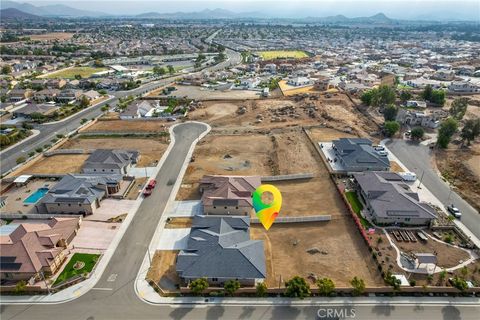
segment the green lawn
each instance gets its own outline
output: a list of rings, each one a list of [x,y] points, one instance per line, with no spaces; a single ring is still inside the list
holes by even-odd
[[[352,191],[350,191],[345,193],[345,195],[353,210],[360,219],[362,224],[365,228],[368,228],[372,226],[366,219],[362,217],[361,212],[362,208],[363,210],[363,206],[362,204],[359,200],[356,192]]]
[[[62,272],[58,277],[53,285],[55,285],[59,283],[69,279],[76,275],[85,273],[89,273],[93,268],[98,260],[100,255],[96,254],[75,253],[70,260]],[[82,268],[77,270],[73,268],[77,261],[81,261],[86,264]]]
[[[257,52],[263,59],[264,60],[269,60],[281,58],[289,58],[298,59],[308,57],[308,55],[305,51],[297,50],[273,50],[271,51],[263,51]]]
[[[74,79],[75,75],[79,75],[83,78],[88,78],[94,73],[108,70],[108,68],[83,67],[72,67],[72,68],[60,70],[56,72],[49,74],[44,77],[40,77],[43,78],[55,78]]]

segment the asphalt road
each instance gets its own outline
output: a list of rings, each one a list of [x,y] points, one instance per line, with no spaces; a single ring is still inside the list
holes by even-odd
[[[478,238],[480,238],[480,214],[470,205],[457,194],[454,192],[450,192],[450,188],[439,176],[432,165],[431,151],[427,146],[396,139],[386,144],[389,149],[404,165],[415,173],[419,180],[423,174],[422,184],[437,198],[446,206],[453,203],[462,213],[461,222]]]
[[[120,91],[110,93],[116,97],[108,102],[102,103],[96,106],[81,111],[69,118],[59,122],[48,124],[38,125],[34,128],[40,130],[40,134],[26,141],[19,143],[12,148],[0,154],[0,174],[3,174],[17,165],[16,161],[20,156],[27,157],[28,153],[47,144],[51,144],[51,140],[58,134],[65,134],[75,130],[81,125],[80,123],[83,118],[87,119],[91,119],[101,114],[101,107],[107,103],[112,107],[116,105],[119,98],[125,97],[131,95],[143,94],[147,92],[168,84],[183,77],[185,75],[177,75],[171,77],[145,84],[138,88],[128,91]],[[240,53],[226,49],[228,60],[204,69],[209,71],[221,70],[227,67],[239,64],[241,60]]]

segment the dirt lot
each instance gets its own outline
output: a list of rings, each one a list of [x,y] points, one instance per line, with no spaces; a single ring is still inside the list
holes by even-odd
[[[35,35],[28,35],[28,37],[32,40],[38,40],[42,41],[53,40],[68,40],[72,38],[74,34],[75,33],[57,32],[54,32],[50,33]]]
[[[337,287],[350,287],[349,281],[355,276],[363,278],[367,286],[383,285],[383,281],[377,271],[367,248],[355,227],[351,218],[345,215],[328,222],[289,224],[274,224],[267,233],[259,224],[251,227],[251,238],[264,240],[265,251],[267,264],[267,277],[266,282],[269,287],[278,287],[280,276],[284,287],[284,282],[297,274],[307,279],[311,273],[318,277],[327,277],[332,279]],[[324,253],[309,254],[305,251],[312,248],[317,248]],[[310,285],[314,286],[313,280],[309,278]]]
[[[476,141],[469,149],[463,149],[451,144],[448,150],[437,150],[435,157],[437,166],[442,175],[456,187],[455,191],[459,193],[465,199],[474,207],[478,210],[480,210],[480,193],[477,191],[480,190],[480,142]]]
[[[162,138],[131,138],[127,137],[111,138],[75,138],[68,141],[62,146],[62,149],[100,149],[98,148],[109,149],[138,150],[140,153],[140,159],[137,165],[138,167],[149,166],[154,164],[159,161],[164,152],[168,148],[168,143]]]
[[[359,135],[365,136],[378,129],[374,124],[355,109],[351,101],[344,94],[334,94],[328,98],[322,95],[318,95],[307,98],[296,98],[267,99],[240,101],[210,101],[204,102],[202,107],[189,113],[189,119],[207,122],[217,131],[235,130],[240,131],[259,129],[283,128],[300,125],[307,126],[324,124]],[[244,108],[245,113],[239,108]]]
[[[180,228],[191,228],[192,226],[192,218],[190,217],[176,217],[174,218],[170,218],[170,220],[166,223],[165,228],[171,229]]]
[[[46,157],[31,165],[27,165],[19,174],[59,174],[76,173],[80,173],[82,167],[84,162],[88,158],[89,154],[73,154],[71,155],[57,155]]]
[[[188,166],[182,185],[177,196],[177,200],[199,199],[198,188],[198,181],[205,175],[211,174],[230,175],[269,175],[273,172],[270,163],[272,163],[272,156],[269,151],[272,147],[271,139],[267,136],[255,134],[229,136],[209,135],[203,139],[197,146],[194,153],[195,161]]]
[[[126,196],[125,198],[129,200],[133,200],[137,199],[143,187],[146,182],[147,178],[146,177],[142,177],[140,178],[136,178],[134,183],[136,184],[130,189],[130,190]]]
[[[180,283],[180,279],[177,274],[175,268],[175,261],[179,251],[156,251],[154,256],[152,260],[152,265],[148,271],[147,278],[152,280],[161,286],[163,290],[170,291],[177,291],[174,285]]]
[[[168,130],[166,122],[162,121],[147,121],[137,120],[133,121],[123,120],[107,120],[105,121],[98,121],[94,124],[85,129],[83,132],[164,132]]]

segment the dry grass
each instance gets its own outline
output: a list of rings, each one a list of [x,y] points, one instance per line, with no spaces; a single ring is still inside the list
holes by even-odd
[[[180,283],[180,279],[177,274],[175,268],[175,262],[179,251],[156,251],[152,260],[152,264],[147,273],[147,278],[152,280],[159,285],[165,291],[176,291],[171,286]]]
[[[390,171],[395,172],[404,172],[404,171],[400,165],[396,162],[394,161],[390,161]]]
[[[146,177],[142,177],[140,178],[136,178],[133,186],[128,193],[125,198],[129,200],[133,200],[137,199],[143,187],[146,182],[147,178]]]
[[[174,218],[170,218],[170,220],[165,226],[165,228],[169,229],[182,228],[191,228],[192,224],[192,218],[190,217],[176,217]]]
[[[325,142],[330,141],[341,138],[356,138],[359,136],[355,136],[357,135],[351,133],[347,133],[342,131],[330,128],[310,128],[309,131],[310,135],[314,141],[321,142]]]
[[[68,40],[72,38],[74,34],[75,33],[59,32],[53,32],[49,33],[36,35],[28,35],[28,36],[31,40],[36,41],[60,40]]]
[[[59,174],[76,173],[80,173],[82,165],[89,156],[88,154],[72,154],[70,155],[56,155],[48,157],[45,157],[32,165],[25,168],[18,174]]]
[[[327,277],[332,279],[337,286],[350,286],[349,281],[355,276],[363,278],[367,286],[381,285],[383,282],[373,262],[370,254],[349,216],[341,216],[329,222],[287,224],[276,223],[266,232],[262,226],[256,225],[251,226],[251,238],[264,241],[265,252],[267,267],[267,277],[266,282],[269,287],[278,287],[280,276],[284,286],[284,281],[296,275],[306,278],[312,273],[317,277]],[[310,254],[305,251],[311,248],[317,248],[325,253]],[[310,278],[310,285],[315,286]]]
[[[163,138],[132,138],[120,137],[118,138],[77,138],[67,141],[62,147],[62,149],[86,149],[90,150],[97,149],[110,149],[133,150],[138,150],[140,153],[140,159],[137,165],[139,167],[154,165],[158,162],[169,145]]]
[[[161,121],[155,121],[137,120],[133,121],[123,120],[105,120],[103,121],[98,121],[94,124],[86,129],[84,132],[126,132],[153,133],[164,132],[168,130],[165,122]]]

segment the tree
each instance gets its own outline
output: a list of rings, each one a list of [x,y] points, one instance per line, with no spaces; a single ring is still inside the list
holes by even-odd
[[[409,100],[412,99],[412,95],[409,91],[405,90],[403,90],[402,92],[401,90],[400,97],[399,95],[401,101],[403,102],[401,103],[405,103]]]
[[[25,157],[22,156],[16,159],[16,163],[18,164],[22,163],[26,161]]]
[[[90,105],[90,101],[86,96],[82,96],[82,98],[80,100],[80,106],[83,108],[85,108],[89,106]]]
[[[207,281],[206,278],[198,278],[200,279],[193,280],[189,285],[190,290],[196,295],[200,295],[203,291],[207,289],[208,287],[209,286]]]
[[[423,128],[419,127],[416,127],[411,130],[411,138],[417,140],[419,140],[423,138],[425,132]]]
[[[352,286],[353,290],[352,292],[354,296],[362,295],[365,290],[365,285],[364,280],[359,278],[355,276],[350,282],[350,283]]]
[[[259,282],[256,286],[256,293],[258,297],[262,297],[266,296],[267,292],[267,287],[265,283],[261,282]]]
[[[224,285],[224,289],[227,294],[231,296],[241,287],[240,282],[237,280],[227,280]]]
[[[299,276],[294,276],[294,277],[285,283],[286,287],[285,295],[288,297],[294,297],[302,299],[311,295],[310,289],[308,284],[307,284],[305,279]]]
[[[451,116],[455,119],[458,120],[462,120],[465,114],[467,109],[468,101],[466,98],[458,98],[453,101],[449,111]]]
[[[206,56],[202,53],[199,53],[197,57],[196,62],[201,62],[205,60],[206,60]]]
[[[389,270],[385,276],[384,280],[386,283],[394,288],[394,290],[399,290],[400,288],[401,281],[394,276],[392,275],[390,271]]]
[[[104,67],[104,64],[102,60],[100,59],[96,59],[93,64],[95,67]]]
[[[422,98],[425,100],[430,101],[432,98],[433,93],[433,89],[431,85],[427,85],[422,93]]]
[[[373,97],[376,93],[376,89],[370,89],[372,90],[365,91],[361,96],[361,100],[365,105],[370,106],[372,102]]]
[[[444,268],[439,274],[439,278],[440,282],[443,282],[445,279],[447,275],[447,272]]]
[[[445,91],[441,90],[433,90],[431,99],[430,100],[431,102],[441,106],[445,105],[446,97]]]
[[[398,112],[398,108],[395,105],[391,104],[386,107],[385,108],[383,113],[385,121],[394,121],[396,118]]]
[[[460,135],[462,139],[463,142],[467,141],[467,145],[470,145],[471,141],[473,141],[476,137],[480,135],[480,118],[475,118],[477,119],[470,119],[466,121],[464,126],[461,131]]]
[[[465,280],[457,276],[456,276],[452,279],[451,280],[452,286],[462,291],[466,290],[468,287],[468,286]]]
[[[448,118],[442,122],[439,129],[438,134],[437,144],[442,148],[447,148],[448,145],[453,135],[457,130],[458,126],[458,122],[454,119],[452,118]]]
[[[105,113],[106,112],[109,110],[109,106],[107,105],[101,107],[101,111]]]
[[[155,66],[153,69],[153,73],[156,75],[165,75],[166,73],[166,72],[165,68],[159,66]]]
[[[331,279],[327,278],[321,278],[323,279],[318,279],[316,283],[319,289],[319,294],[325,296],[329,296],[333,291],[334,293],[335,287],[334,283]]]
[[[0,137],[0,146],[6,146],[10,144],[11,143],[10,139],[7,135],[1,134]]]
[[[89,119],[83,118],[82,118],[80,122],[81,124],[85,124],[88,120]]]
[[[12,68],[11,66],[7,64],[7,65],[2,66],[1,71],[2,74],[10,74],[12,72]]]
[[[175,73],[175,69],[172,65],[168,65],[167,68],[168,68],[168,72],[171,74],[174,74]]]
[[[400,125],[398,122],[394,121],[386,121],[384,125],[384,130],[387,137],[391,137],[395,135],[398,131],[400,129]]]
[[[23,293],[25,291],[27,283],[25,282],[27,281],[22,280],[18,282],[17,281],[15,288],[15,293]]]

